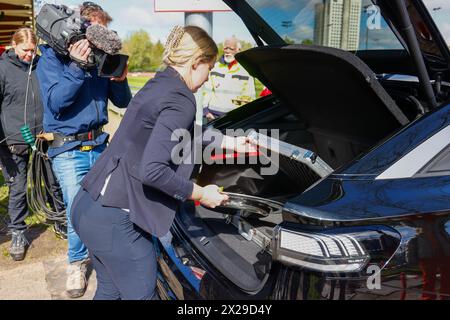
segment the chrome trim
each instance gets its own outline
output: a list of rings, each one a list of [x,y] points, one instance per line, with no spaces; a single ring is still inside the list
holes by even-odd
[[[403,157],[378,176],[375,180],[410,178],[414,176],[418,172],[447,146],[450,144],[450,125],[449,125],[426,140]]]

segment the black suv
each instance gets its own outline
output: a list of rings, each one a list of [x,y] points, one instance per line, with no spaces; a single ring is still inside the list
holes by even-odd
[[[273,93],[247,104],[212,122],[212,126],[220,130],[239,129],[249,130],[260,146],[259,154],[236,155],[250,161],[254,156],[277,154],[277,175],[261,175],[261,169],[272,164],[251,161],[230,165],[216,163],[201,166],[193,178],[201,185],[213,183],[223,187],[231,196],[231,205],[211,210],[187,201],[181,206],[170,233],[156,242],[159,266],[158,291],[163,298],[174,299],[450,299],[450,51],[437,26],[440,21],[448,21],[450,10],[448,6],[432,7],[432,0],[342,0],[292,1],[224,0],[241,17],[259,47],[238,54],[238,61]],[[280,135],[270,138],[280,146],[275,150],[259,141],[262,128],[269,135],[270,130],[277,129]],[[215,154],[215,159],[226,159],[230,154]]]

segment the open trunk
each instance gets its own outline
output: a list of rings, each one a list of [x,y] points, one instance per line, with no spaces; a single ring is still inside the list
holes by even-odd
[[[406,124],[408,120],[402,111],[380,84],[373,73],[360,59],[349,53],[337,49],[295,45],[275,48],[268,47],[251,49],[239,55],[239,60],[251,74],[264,82],[275,95],[269,98],[261,99],[232,112],[214,123],[218,129],[234,128],[251,129],[279,129],[279,138],[289,150],[280,153],[277,173],[273,175],[261,175],[262,163],[249,164],[252,155],[247,155],[245,164],[221,164],[203,165],[196,179],[200,186],[213,183],[224,187],[224,191],[259,197],[262,201],[269,199],[284,204],[291,198],[300,194],[324,176],[305,161],[299,161],[299,150],[310,150],[316,162],[321,159],[329,166],[331,172],[362,154]],[[213,210],[185,203],[176,221],[188,235],[195,247],[234,284],[248,292],[258,292],[267,280],[272,264],[270,244],[274,227],[282,222],[281,210],[275,208],[265,215],[238,208],[217,208]]]

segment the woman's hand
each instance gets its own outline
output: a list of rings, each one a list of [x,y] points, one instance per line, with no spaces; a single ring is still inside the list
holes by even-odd
[[[222,146],[221,144],[222,149],[226,149],[233,150],[239,153],[244,153],[253,152],[257,151],[256,144],[255,146],[249,138],[245,136],[233,137],[232,137],[225,135],[224,136],[222,142]]]
[[[208,185],[204,187],[201,187],[195,184],[194,183],[194,188],[193,193],[191,199],[194,200],[199,201],[202,205],[210,208],[214,208],[220,205],[228,200],[228,196],[222,193],[220,189],[217,185]]]
[[[215,118],[213,114],[209,112],[208,112],[205,117],[210,121],[214,120]]]

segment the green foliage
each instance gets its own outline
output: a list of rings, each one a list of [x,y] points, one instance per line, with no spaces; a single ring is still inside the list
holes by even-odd
[[[306,45],[313,45],[314,43],[312,39],[304,39],[301,43],[301,44]]]
[[[295,42],[295,41],[287,36],[285,36],[283,40],[287,43],[285,44],[294,44]]]
[[[8,188],[6,185],[2,174],[0,174],[0,230],[4,227],[3,223],[7,217],[8,211],[7,213],[8,203]]]
[[[301,44],[306,45],[313,45],[314,43],[315,42],[311,39],[305,39],[301,41]],[[287,36],[286,35],[284,39],[283,39],[286,43],[287,44],[295,44],[295,40],[290,38]]]
[[[150,78],[151,77],[137,76],[129,76],[128,78],[128,82],[130,86],[134,87],[138,87],[140,88],[144,86],[148,81]]]
[[[164,45],[158,40],[157,44],[152,45],[151,52],[151,62],[150,71],[155,71],[160,69],[163,65],[163,60],[162,62],[164,51]]]
[[[129,72],[142,72],[157,71],[163,69],[163,60],[164,46],[159,40],[155,43],[151,41],[150,35],[144,30],[139,30],[129,34],[123,42],[123,53],[124,53],[130,56],[129,61]],[[253,47],[252,43],[241,40],[242,50],[243,51],[247,50]],[[223,43],[219,43],[218,46],[219,52],[218,57],[223,56]]]
[[[164,49],[163,44],[159,41],[155,43],[152,42],[149,34],[143,30],[132,32],[123,42],[123,49],[124,53],[130,56],[129,61],[129,72],[154,71],[161,69],[162,65],[162,60]]]

